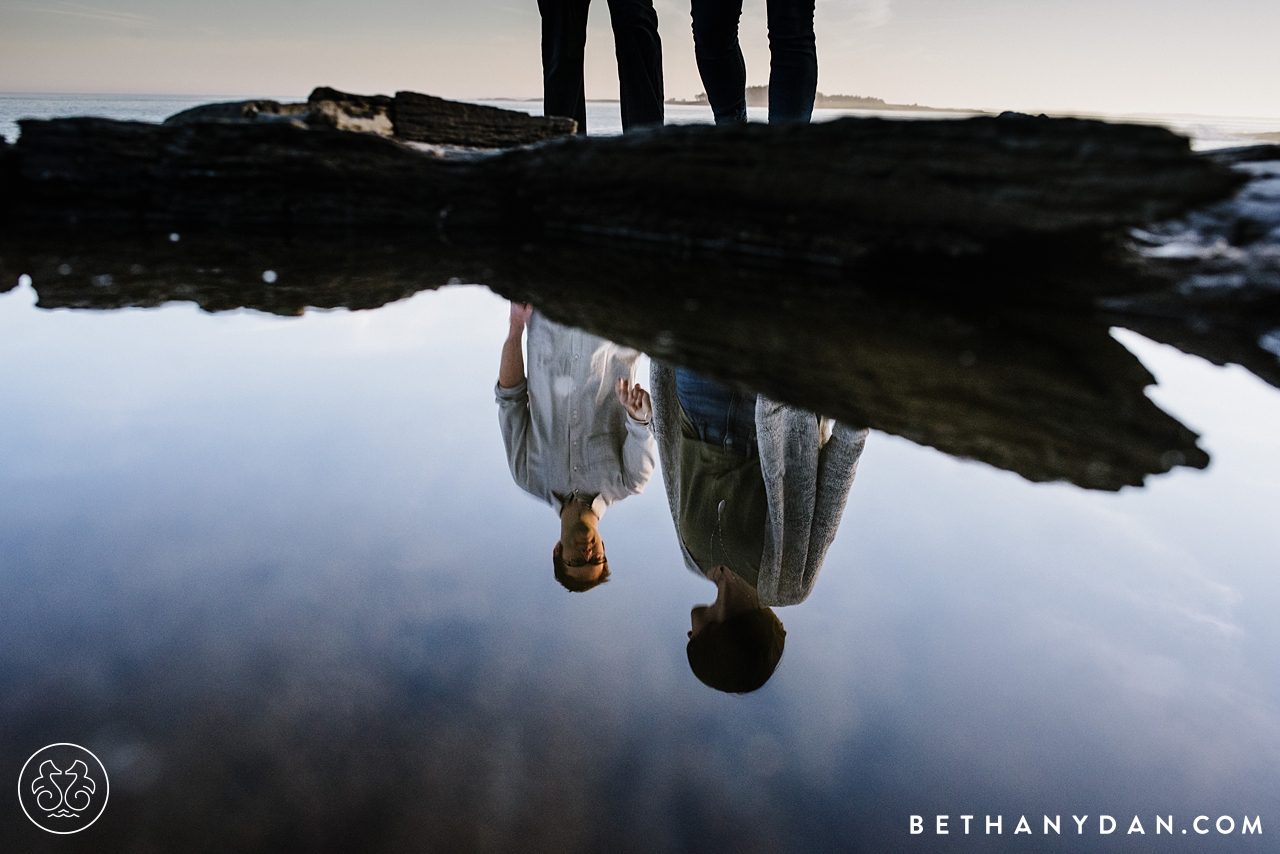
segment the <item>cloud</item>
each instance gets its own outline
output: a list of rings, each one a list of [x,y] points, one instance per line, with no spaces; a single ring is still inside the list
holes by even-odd
[[[49,6],[40,6],[29,4],[21,4],[16,7],[23,10],[92,19],[132,26],[153,26],[157,21],[147,16],[66,2],[62,2]]]
[[[869,29],[884,26],[892,20],[893,13],[891,0],[818,0],[818,6],[824,19],[829,22],[848,24],[859,29]]]

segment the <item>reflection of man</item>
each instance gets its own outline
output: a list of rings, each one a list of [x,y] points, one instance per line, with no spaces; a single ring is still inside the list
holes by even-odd
[[[582,592],[607,580],[609,572],[597,524],[609,504],[643,491],[655,467],[655,445],[650,426],[652,408],[648,392],[632,383],[638,353],[585,332],[552,322],[527,305],[512,303],[508,338],[504,344],[496,392],[500,424],[512,477],[522,489],[559,511],[562,535],[553,552],[554,575],[568,590]],[[521,343],[527,326],[529,369],[526,379]]]
[[[741,693],[757,690],[770,678],[783,652],[786,633],[770,606],[797,604],[809,596],[837,529],[867,433],[757,395],[740,392],[686,370],[652,364],[656,434],[669,504],[687,567],[717,584],[716,603],[693,608],[687,653],[691,669],[702,682],[720,690]]]

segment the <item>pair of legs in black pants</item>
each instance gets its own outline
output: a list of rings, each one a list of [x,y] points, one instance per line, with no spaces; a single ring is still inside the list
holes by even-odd
[[[657,29],[657,16],[651,0],[608,0],[619,71],[622,122],[624,130],[644,125],[661,125],[664,119],[661,44]],[[542,58],[544,74],[544,115],[573,117],[578,123],[578,133],[586,133],[586,115],[584,85],[584,58],[589,0],[539,0],[542,23]]]
[[[811,117],[817,85],[817,66],[814,16],[815,0],[767,0],[768,32],[771,58],[769,85],[769,122],[808,122]],[[747,122],[745,91],[746,70],[738,39],[738,29],[743,0],[691,0],[696,60],[717,124]]]

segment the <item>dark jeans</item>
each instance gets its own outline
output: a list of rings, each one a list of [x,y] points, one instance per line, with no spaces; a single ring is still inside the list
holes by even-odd
[[[767,0],[768,35],[770,48],[769,122],[809,122],[816,94],[817,64],[814,18],[815,0]],[[747,121],[745,92],[746,69],[737,37],[743,0],[692,0],[692,15],[697,65],[717,124],[742,123]]]
[[[676,370],[676,387],[678,402],[692,424],[700,440],[721,447],[725,450],[748,456],[756,452],[755,404],[757,395],[739,392],[691,371],[682,368]]]
[[[657,29],[658,21],[651,0],[608,0],[619,71],[621,111],[623,128],[662,124],[664,119],[661,44]],[[578,122],[578,134],[586,134],[586,114],[584,84],[584,58],[589,0],[538,0],[542,23],[542,59],[544,75],[544,115],[572,117]]]

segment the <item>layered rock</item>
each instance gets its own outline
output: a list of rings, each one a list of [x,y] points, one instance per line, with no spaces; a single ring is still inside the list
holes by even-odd
[[[1186,140],[1162,129],[1069,119],[989,118],[937,122],[846,119],[818,125],[676,126],[609,138],[568,137],[472,160],[426,155],[377,133],[341,133],[309,119],[309,129],[260,119],[159,125],[85,119],[26,121],[15,153],[18,179],[10,212],[21,222],[129,223],[149,228],[245,228],[288,233],[312,227],[378,232],[440,226],[455,236],[467,227],[518,239],[567,238],[852,268],[878,256],[1022,259],[1042,263],[1106,251],[1127,227],[1167,218],[1231,194],[1247,178],[1225,165],[1192,154]],[[428,115],[439,115],[435,105],[400,95],[390,104],[374,100],[334,110],[374,124],[391,108],[393,128],[410,99]],[[439,140],[496,142],[501,136],[480,108],[470,109]],[[316,103],[342,106],[335,96],[318,97]]]
[[[522,112],[453,101],[410,91],[397,92],[394,97],[382,95],[368,96],[346,93],[327,87],[317,87],[305,103],[282,104],[274,101],[257,100],[203,105],[183,111],[165,120],[168,125],[219,122],[294,122],[298,125],[377,134],[407,141],[479,148],[507,148],[537,143],[576,132],[576,122],[568,118],[532,116]]]
[[[348,94],[326,87],[319,87],[310,94],[307,104],[311,111],[310,122],[314,125],[325,126],[340,130],[373,133],[385,136],[396,136],[394,122],[394,100],[387,96],[365,96]]]
[[[490,148],[506,148],[541,142],[575,133],[577,123],[571,118],[530,116],[524,113],[487,106],[457,102],[408,91],[396,92],[394,100],[394,119],[395,135],[399,138],[423,143]]]
[[[470,198],[471,204],[456,219],[471,215],[477,228],[501,222],[502,211],[469,165],[428,157],[392,139],[375,134],[299,128],[287,123],[250,121],[156,125],[100,119],[67,119],[25,123],[17,149],[20,173],[16,207],[21,223],[45,228],[58,225],[165,232],[197,228],[285,235],[319,228],[373,234],[387,230],[435,230],[442,214],[456,198]]]
[[[205,104],[182,111],[165,119],[163,124],[170,125],[195,124],[218,122],[296,122],[301,126],[305,125],[312,109],[309,104],[301,103],[286,104],[270,100],[250,100],[246,101]]]
[[[1052,244],[1164,219],[1229,195],[1247,179],[1226,167],[1192,155],[1187,140],[1161,128],[1072,119],[981,117],[956,121],[903,121],[850,118],[812,125],[675,126],[648,133],[514,151],[500,161],[530,218],[550,232],[812,259],[840,264],[877,251],[957,257],[993,248],[1008,256],[1027,246],[1035,256]]]

